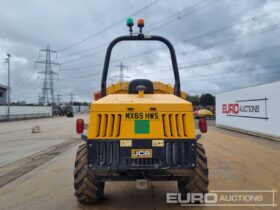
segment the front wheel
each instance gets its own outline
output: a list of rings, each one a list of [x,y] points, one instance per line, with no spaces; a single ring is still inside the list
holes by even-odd
[[[75,196],[76,196],[78,201],[83,204],[90,203],[99,203],[102,199],[104,196],[104,189],[105,183],[103,182],[96,182],[96,181],[93,175],[91,175],[88,169],[87,152],[87,144],[84,144],[79,146],[76,156],[75,164],[74,179]]]

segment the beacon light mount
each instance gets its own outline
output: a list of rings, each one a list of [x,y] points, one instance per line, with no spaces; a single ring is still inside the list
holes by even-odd
[[[129,28],[130,35],[134,34],[133,33],[133,29],[132,29],[134,25],[134,21],[133,18],[129,17],[127,20],[127,25]],[[139,28],[139,35],[142,35],[142,29],[144,26],[144,20],[145,19],[142,18],[138,19],[137,24],[137,25]]]

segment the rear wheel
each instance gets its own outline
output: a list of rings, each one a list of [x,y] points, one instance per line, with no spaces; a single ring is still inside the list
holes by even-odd
[[[75,165],[74,177],[74,181],[75,195],[80,203],[99,203],[102,199],[104,195],[104,189],[105,183],[103,182],[96,182],[95,177],[90,174],[88,169],[87,152],[87,144],[84,144],[79,146],[76,156]]]
[[[179,193],[181,193],[182,197],[186,197],[187,192],[188,193],[201,193],[206,194],[208,191],[208,183],[209,185],[208,175],[207,158],[205,154],[205,151],[202,144],[198,143],[197,142],[196,149],[196,167],[193,174],[189,176],[187,176],[178,181],[178,187]]]

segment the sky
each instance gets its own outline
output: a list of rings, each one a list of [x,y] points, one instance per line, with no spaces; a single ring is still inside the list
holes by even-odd
[[[51,61],[61,65],[52,65],[52,71],[56,73],[54,77],[54,93],[57,99],[59,94],[60,102],[68,102],[72,93],[75,101],[92,101],[94,92],[100,90],[102,69],[106,50],[109,43],[116,37],[130,34],[126,25],[126,17],[131,17],[135,20],[134,32],[139,32],[136,22],[140,18],[144,18],[146,23],[142,33],[149,35],[159,35],[168,39],[175,47],[180,74],[182,90],[191,95],[207,93],[215,94],[226,91],[280,80],[280,0],[196,0],[192,1],[176,0],[145,0],[139,1],[133,0],[125,1],[117,0],[111,1],[83,0],[79,1],[69,0],[29,0],[23,1],[19,0],[1,1],[0,14],[0,84],[7,85],[7,72],[6,53],[11,53],[11,97],[12,101],[38,102],[38,96],[42,93],[44,74],[39,73],[45,70],[45,65],[35,61],[46,61],[45,51],[39,51],[48,47],[57,53],[51,53]],[[154,42],[122,42],[115,47],[112,54],[107,84],[118,82],[120,78],[120,65],[122,61],[124,68],[125,81],[142,78],[174,85],[174,79],[169,51],[162,43]]]

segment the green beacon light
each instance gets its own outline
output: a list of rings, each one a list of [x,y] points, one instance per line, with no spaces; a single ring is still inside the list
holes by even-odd
[[[134,24],[134,22],[132,18],[130,16],[127,20],[127,25],[129,28],[130,33],[132,34],[133,31],[132,28]]]
[[[127,20],[127,25],[128,27],[132,27],[134,24],[134,22],[132,18],[130,16]]]

